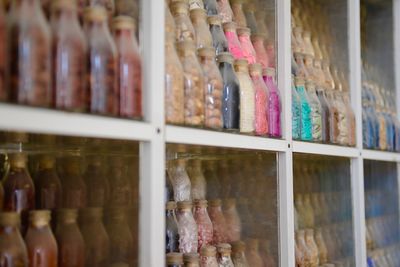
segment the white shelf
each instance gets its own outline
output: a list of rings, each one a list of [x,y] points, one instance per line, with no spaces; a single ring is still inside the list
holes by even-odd
[[[358,149],[350,147],[323,144],[307,142],[297,141],[293,141],[293,152],[302,153],[322,155],[333,156],[353,158],[358,157],[360,154]]]
[[[380,151],[372,150],[363,150],[362,152],[362,156],[364,160],[370,160],[385,161],[396,162],[400,162],[400,155],[399,153],[391,152]]]
[[[8,104],[0,103],[0,129],[8,131],[20,131],[33,133],[54,134],[72,136],[107,138],[127,140],[150,141],[152,137],[156,134],[155,130],[149,123],[130,120],[86,114],[68,112],[46,109]]]
[[[214,131],[169,125],[170,126],[166,126],[166,134],[165,138],[167,143],[175,143],[191,145],[218,146],[219,147],[236,148],[248,149],[263,150],[282,152],[286,151],[288,148],[288,142],[284,140],[276,139],[232,133]]]

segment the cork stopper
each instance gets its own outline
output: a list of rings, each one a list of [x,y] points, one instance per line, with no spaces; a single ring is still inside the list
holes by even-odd
[[[224,31],[232,31],[236,32],[236,29],[237,27],[235,22],[226,22],[222,24]]]
[[[207,15],[206,11],[202,8],[196,8],[191,10],[190,11],[190,16],[191,20],[206,20],[207,16]]]
[[[295,59],[300,60],[302,60],[304,57],[302,53],[296,52],[294,54]]]
[[[102,22],[107,20],[107,12],[105,8],[101,6],[93,6],[86,8],[84,11],[84,19],[89,22]]]
[[[103,209],[99,207],[90,207],[79,210],[81,211],[79,215],[82,220],[86,220],[97,219],[101,220],[103,216]]]
[[[295,83],[296,87],[299,86],[304,86],[305,84],[304,78],[302,77],[297,76],[296,78],[295,76]]]
[[[183,255],[180,253],[169,253],[167,254],[166,255],[166,263],[169,265],[183,265]]]
[[[180,210],[188,210],[192,209],[193,205],[191,201],[179,201],[177,204],[177,208]]]
[[[52,12],[55,12],[63,10],[76,11],[77,8],[76,1],[64,0],[58,0],[54,1],[51,7]]]
[[[54,157],[53,157],[49,155],[41,155],[39,158],[39,169],[43,170],[44,169],[52,169],[55,165],[55,161]]]
[[[217,62],[220,63],[226,63],[233,64],[234,59],[232,55],[228,52],[222,52],[218,54],[217,58]]]
[[[305,237],[304,236],[304,232],[305,234],[304,230],[300,229],[302,230],[297,230],[295,233],[297,238]]]
[[[202,47],[197,50],[200,57],[213,58],[215,57],[215,49],[212,47]]]
[[[275,77],[276,73],[276,72],[274,68],[266,67],[268,68],[264,68],[263,71],[263,76],[274,77]]]
[[[208,205],[211,207],[221,207],[221,199],[213,199],[208,201]]]
[[[221,243],[217,245],[218,254],[219,253],[223,255],[230,255],[231,253],[231,245],[227,243]]]
[[[200,252],[201,256],[210,257],[215,257],[216,255],[216,251],[217,253],[216,247],[212,246],[204,246],[202,247]]]
[[[72,223],[76,223],[78,215],[78,211],[75,209],[59,209],[61,210],[57,210],[56,217],[58,222],[61,222],[69,224]]]
[[[199,254],[197,253],[185,253],[183,256],[183,260],[185,264],[192,263],[199,263]]]
[[[232,243],[232,249],[233,253],[237,253],[244,252],[246,248],[246,244],[242,241],[237,241]]]
[[[314,230],[312,229],[306,229],[305,231],[305,235],[308,236],[313,236],[314,234]]]
[[[246,35],[250,36],[251,32],[250,28],[244,27],[238,27],[237,29],[237,33],[239,36],[242,35]]]
[[[232,198],[227,198],[229,199],[224,199],[223,201],[223,205],[225,209],[228,209],[236,206],[236,199]]]
[[[189,7],[187,2],[183,1],[176,1],[171,4],[170,8],[172,15],[183,14],[188,14]]]
[[[19,213],[15,212],[0,212],[0,226],[6,227],[9,226],[19,226],[20,222],[20,217]]]
[[[48,225],[51,218],[51,214],[50,210],[34,210],[29,212],[29,219],[32,225],[36,226],[37,227],[42,227]]]
[[[251,75],[260,75],[261,77],[262,73],[262,65],[258,63],[253,63],[255,64],[250,64],[249,66],[249,70]]]
[[[125,220],[126,216],[126,211],[127,211],[126,207],[122,206],[118,206],[120,207],[113,207],[109,209],[107,209],[107,218],[114,221],[121,221]]]
[[[135,23],[133,19],[129,16],[120,15],[120,16],[115,17],[112,22],[113,23],[113,27],[114,29],[123,30],[134,30],[135,28]]]
[[[267,37],[266,36],[266,35],[258,33],[254,34],[251,34],[251,41],[254,42],[264,42]]]
[[[26,154],[22,152],[20,152],[16,153],[8,154],[11,167],[18,168],[22,168],[26,167],[27,159],[27,158]]]
[[[306,88],[311,90],[315,89],[315,83],[311,80],[306,80],[305,84]]]
[[[206,200],[202,200],[196,199],[194,202],[195,207],[202,208],[207,208],[208,205],[208,201]]]
[[[195,51],[196,47],[194,42],[191,40],[184,40],[186,41],[181,41],[177,43],[177,45],[178,51],[182,53],[182,52],[191,51]]]
[[[234,65],[235,71],[238,72],[248,72],[248,61],[245,59],[237,59],[239,60],[235,60]]]
[[[207,17],[207,20],[208,24],[213,25],[221,25],[222,21],[222,18],[218,15],[211,15]]]
[[[166,204],[166,210],[175,210],[177,206],[176,203],[177,202],[172,201],[168,201]]]

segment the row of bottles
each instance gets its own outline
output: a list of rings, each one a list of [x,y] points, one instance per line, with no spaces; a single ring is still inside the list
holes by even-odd
[[[400,263],[399,251],[400,247],[400,231],[398,223],[399,222],[397,178],[397,168],[395,163],[380,162],[372,161],[365,161],[364,166],[364,172],[365,176],[364,180],[365,196],[366,222],[366,231],[367,259],[368,267],[385,267],[398,266]]]
[[[139,48],[136,36],[136,24],[133,18],[129,16],[129,9],[120,1],[120,9],[116,13],[113,1],[88,1],[88,4],[74,1],[63,0],[51,1],[42,8],[40,0],[14,0],[8,10],[0,5],[0,38],[4,45],[0,46],[0,100],[19,104],[53,108],[72,111],[133,118],[138,118],[142,117],[141,96],[141,60]]]
[[[296,266],[332,266],[354,266],[352,223],[351,199],[349,165],[345,160],[339,160],[332,158],[323,159],[307,158],[299,158],[296,162],[294,168],[294,188],[295,196],[294,200],[295,216],[295,238]],[[333,159],[336,164],[331,164]]]
[[[200,266],[277,266],[277,228],[276,193],[276,171],[274,167],[273,158],[263,159],[248,155],[241,155],[234,159],[224,161],[223,156],[214,156],[217,160],[202,160],[201,154],[196,154],[197,159],[186,159],[179,156],[177,160],[169,160],[167,169],[166,208],[166,253],[184,253],[183,258],[188,253],[199,253]],[[221,245],[226,254],[225,258],[220,255]],[[241,162],[246,161],[246,168],[241,168]],[[244,182],[244,177],[252,178]],[[264,194],[267,190],[270,194]],[[257,192],[253,190],[257,188]]]
[[[180,0],[171,2],[166,4],[166,54],[165,93],[166,119],[167,123],[227,130],[272,137],[281,137],[281,106],[280,95],[275,80],[275,59],[273,42],[266,42],[264,35],[268,28],[265,24],[266,14],[262,12],[263,18],[256,22],[255,7],[257,1],[248,1],[244,9],[242,0],[229,1],[225,0],[217,1],[198,1],[196,6],[190,1]]]
[[[328,6],[320,1],[301,0],[292,2],[292,75],[292,131],[293,139],[342,145],[355,146],[355,116],[350,102],[349,87],[346,75],[345,59],[342,51],[346,51],[338,41],[334,42],[333,36],[335,33],[328,18],[329,13]]]
[[[53,264],[44,266],[113,266],[121,263],[125,266],[136,266],[138,245],[138,209],[137,204],[138,176],[137,161],[133,155],[117,150],[109,151],[104,154],[99,152],[104,149],[118,146],[117,142],[68,138],[6,133],[2,147],[16,147],[30,152],[12,152],[0,155],[1,168],[0,199],[1,206],[0,219],[0,245],[0,258],[8,260],[6,266],[41,266],[41,261],[52,258]],[[89,155],[84,142],[103,147]],[[18,245],[17,252],[8,240],[16,237]],[[28,249],[29,259],[25,258],[25,245]],[[38,233],[29,234],[33,226]],[[85,151],[85,156],[73,155]],[[24,257],[23,264],[19,265],[20,257]],[[50,140],[62,143],[59,147]],[[35,249],[31,258],[30,247]],[[25,244],[20,239],[25,236]],[[5,229],[10,229],[14,229],[12,233]]]

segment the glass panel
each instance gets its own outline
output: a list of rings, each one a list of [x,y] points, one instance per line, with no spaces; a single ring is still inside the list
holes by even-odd
[[[296,154],[294,158],[294,194],[295,216],[296,262],[298,266],[315,266],[327,264],[334,264],[334,266],[355,266],[354,253],[351,192],[350,163],[350,159],[322,156],[308,156]]]
[[[396,97],[394,79],[394,68],[393,9],[393,1],[389,0],[373,1],[361,0],[361,31],[363,71],[362,75],[363,119],[363,144],[365,148],[392,151],[400,151],[400,124],[396,114]]]
[[[138,266],[138,189],[139,177],[138,166],[139,162],[137,142],[21,133],[1,132],[0,137],[0,174],[2,178],[0,189],[1,210],[0,215],[0,257],[6,266],[28,266],[19,262],[29,262],[29,266],[37,266],[46,262],[46,266],[100,266]]]
[[[291,37],[292,55],[292,112],[293,138],[298,140],[329,143],[341,145],[355,146],[355,117],[350,102],[348,76],[349,70],[348,63],[347,0],[292,0],[292,33]]]
[[[280,94],[275,80],[276,76],[275,0],[208,0],[172,1],[166,0],[166,56],[165,91],[166,123],[173,124],[191,126],[217,130],[223,130],[278,138],[282,137],[281,124],[281,105]]]
[[[202,266],[217,266],[217,262],[222,266],[233,266],[232,264],[223,265],[224,257],[229,255],[236,266],[279,266],[278,245],[277,158],[275,153],[249,151],[209,147],[200,147],[177,145],[168,145],[167,152],[167,160],[166,217],[167,224],[166,235],[166,249],[168,266],[180,266],[177,262],[182,259],[182,254],[185,261],[189,261],[189,253],[196,253],[194,257],[200,255]],[[242,265],[245,257],[249,265]]]
[[[399,202],[396,164],[392,163],[373,161],[364,161],[364,176],[366,228],[366,240],[368,255],[368,266],[399,266],[400,262],[400,246],[399,217]]]

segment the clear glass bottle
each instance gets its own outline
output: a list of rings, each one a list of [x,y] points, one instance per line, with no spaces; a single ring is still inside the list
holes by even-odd
[[[179,233],[179,240],[180,252],[185,253],[196,253],[198,248],[198,230],[197,225],[192,213],[192,206],[193,206],[191,201],[181,201],[177,203],[177,217]]]
[[[80,157],[68,157],[63,160],[63,175],[61,180],[62,184],[63,198],[62,204],[63,208],[80,209],[86,206],[87,200],[87,188],[85,183],[81,174]]]
[[[209,25],[213,41],[213,46],[216,52],[216,56],[223,52],[228,52],[229,50],[228,42],[226,38],[221,24],[222,20],[220,16],[216,15],[211,15],[213,16],[208,16],[207,20]]]
[[[314,57],[315,55],[314,49],[311,40],[311,33],[308,31],[304,31],[302,35],[305,47],[305,54]]]
[[[304,58],[303,54],[299,53],[294,53],[294,56],[297,67],[297,73],[295,73],[296,78],[297,77],[300,77],[304,79],[306,79],[309,75],[307,70],[305,67],[304,62]]]
[[[321,116],[322,122],[322,129],[321,127],[322,133],[322,142],[327,143],[331,142],[330,141],[330,110],[327,98],[325,93],[325,89],[322,89],[324,88],[318,86],[316,90],[316,93],[320,102],[322,110]]]
[[[261,34],[253,34],[251,35],[251,39],[256,55],[256,61],[261,64],[263,69],[268,67],[269,65],[269,59],[265,49],[264,43],[265,41],[265,36]]]
[[[87,86],[87,42],[84,34],[79,22],[76,5],[73,1],[59,0],[53,4],[51,19],[52,39],[53,79],[53,91],[56,109],[63,109],[81,112],[87,111],[87,106],[89,93]]]
[[[109,195],[110,189],[109,182],[106,176],[106,173],[104,169],[104,165],[105,161],[104,161],[101,156],[91,156],[85,157],[88,163],[86,171],[83,175],[87,190],[87,207],[102,207],[109,203]]]
[[[229,130],[239,130],[240,124],[240,86],[239,81],[234,71],[233,64],[233,58],[231,54],[227,52],[222,52],[217,56],[217,60],[223,81],[222,106],[223,128]]]
[[[351,106],[349,92],[347,91],[343,91],[342,94],[343,100],[346,107],[347,114],[348,120],[348,142],[349,146],[355,146],[356,144],[356,130],[355,115]]]
[[[222,17],[222,21],[223,23],[227,22],[231,22],[233,19],[233,13],[229,0],[217,0],[218,8],[218,12],[221,17]]]
[[[238,213],[236,206],[236,199],[232,198],[228,198],[230,199],[224,199],[223,204],[223,214],[225,219],[226,225],[226,231],[227,241],[230,243],[235,242],[240,240],[242,227],[241,220]]]
[[[254,133],[255,109],[255,92],[254,87],[252,81],[249,76],[249,73],[247,60],[241,59],[243,60],[236,60],[234,65],[236,74],[239,81],[240,87],[240,132],[245,133]]]
[[[192,199],[205,199],[206,197],[206,192],[207,184],[201,168],[201,161],[199,160],[190,160],[188,166],[187,170],[188,174],[191,181],[191,195]]]
[[[199,254],[197,253],[187,253],[183,255],[184,266],[187,267],[200,267],[200,261]]]
[[[57,241],[58,247],[58,267],[85,267],[85,247],[83,237],[77,224],[77,220],[78,214],[77,210],[71,209],[61,209],[57,211],[57,224],[55,232],[55,236]]]
[[[315,84],[311,81],[307,81],[306,84],[306,88],[309,99],[309,102],[311,110],[311,114],[312,134],[312,140],[316,142],[321,142],[322,140],[322,108],[315,90]]]
[[[196,48],[209,47],[211,47],[213,43],[212,35],[211,35],[208,23],[207,22],[207,16],[206,11],[202,8],[195,8],[197,9],[192,9],[190,12],[190,17],[195,31],[196,39]]]
[[[303,38],[303,29],[300,27],[295,27],[293,30],[293,35],[296,41],[297,47],[296,52],[303,54],[305,54],[306,45],[305,44]]]
[[[268,116],[269,130],[269,137],[279,138],[282,136],[281,123],[281,101],[279,91],[275,79],[276,73],[274,68],[267,68],[263,70],[263,78],[269,92],[268,105],[269,110],[267,112]]]
[[[308,247],[307,246],[305,242],[305,235],[304,230],[297,230],[295,233],[295,241],[297,246],[303,257],[302,257],[298,259],[302,261],[300,262],[296,262],[297,266],[303,266],[301,267],[312,266],[310,265],[311,261],[311,258]]]
[[[312,255],[310,267],[318,267],[319,265],[319,253],[318,248],[315,242],[314,237],[314,230],[312,229],[306,229],[305,234],[305,241],[308,248]]]
[[[118,60],[118,75],[119,97],[119,117],[138,118],[142,118],[142,82],[141,59],[138,42],[136,38],[134,20],[128,16],[118,16],[113,19],[113,35],[117,50]]]
[[[20,222],[20,215],[16,212],[0,212],[0,260],[3,266],[15,266],[28,267],[29,261],[27,249],[24,242],[19,230]]]
[[[128,174],[128,169],[125,162],[122,157],[118,156],[108,158],[109,169],[107,171],[108,180],[109,188],[108,201],[108,205],[113,207],[122,206],[128,206],[132,205],[133,200],[134,196],[133,197],[134,192],[130,185],[130,180],[131,178]],[[172,196],[173,198],[173,192],[171,192]]]
[[[230,0],[231,7],[233,14],[233,20],[238,26],[239,27],[247,27],[247,24],[245,15],[243,9],[243,3],[246,1],[240,0]]]
[[[172,2],[170,6],[171,12],[175,20],[175,35],[176,41],[182,41],[189,40],[194,41],[196,40],[196,36],[194,28],[191,21],[189,17],[189,9],[188,5],[186,1],[175,1],[177,2]]]
[[[175,48],[174,36],[170,33],[166,33],[165,54],[165,103],[166,123],[175,124],[184,124],[184,91],[184,79],[183,68],[179,59],[177,52]]]
[[[108,266],[110,257],[110,240],[102,221],[103,216],[103,212],[102,208],[85,208],[80,210],[80,229],[81,229],[85,245],[85,266],[94,266],[103,267]]]
[[[204,7],[206,11],[208,16],[218,15],[218,8],[217,1],[215,0],[203,0],[204,4]]]
[[[185,160],[181,159],[180,159],[175,162],[171,163],[170,163],[168,170],[170,180],[173,187],[174,193],[174,198],[176,202],[181,201],[188,201],[192,199],[191,194],[191,182],[187,173],[186,168],[186,164]]]
[[[227,23],[223,23],[223,27],[226,39],[228,43],[228,45],[229,51],[236,60],[239,59],[243,59],[244,57],[243,49],[242,49],[237,33],[237,28],[236,23],[232,22],[225,22]]]
[[[196,126],[204,126],[204,114],[205,110],[204,101],[205,90],[204,81],[204,75],[196,55],[196,51],[195,44],[191,41],[178,42],[178,49],[181,62],[183,67],[184,75],[184,85],[185,121],[185,125]]]
[[[166,254],[166,266],[169,267],[183,267],[183,254],[181,253],[171,252]]]
[[[207,200],[201,200],[197,199],[194,201],[195,205],[195,206],[193,215],[197,225],[198,231],[198,251],[201,251],[202,246],[207,246],[212,244],[213,238],[213,226],[210,218],[207,211]]]
[[[216,162],[214,161],[203,161],[203,165],[204,175],[206,177],[207,183],[207,198],[210,199],[215,199],[219,197],[220,195],[220,184],[219,177],[217,173],[217,169]]]
[[[249,64],[253,64],[256,63],[256,53],[252,43],[250,39],[250,29],[245,27],[238,27],[237,29],[237,33],[239,41],[241,45],[244,57],[248,62]]]
[[[204,246],[200,251],[200,266],[203,267],[219,267],[216,256],[217,252],[216,247],[212,246]]]
[[[175,215],[176,203],[172,201],[168,201],[166,205],[166,253],[175,252],[179,252],[179,237],[178,226]]]
[[[317,245],[319,253],[319,262],[321,265],[327,263],[328,261],[328,254],[326,245],[322,235],[322,231],[321,228],[317,228],[315,232],[315,241]]]
[[[301,119],[300,136],[301,140],[307,141],[311,141],[312,139],[312,133],[311,112],[311,108],[309,103],[309,99],[305,88],[305,84],[303,78],[299,77],[296,77],[295,80],[296,90],[300,98],[301,104]]]
[[[254,267],[261,267],[263,266],[263,262],[261,257],[259,253],[259,240],[257,239],[250,239],[246,240],[246,256],[249,266]]]
[[[49,210],[36,210],[30,212],[30,225],[27,232],[25,237],[25,241],[27,248],[30,264],[28,265],[34,267],[38,267],[45,266],[54,267],[58,266],[58,250],[56,240],[52,232],[49,224],[51,215]]]
[[[267,67],[276,69],[276,53],[275,44],[275,40],[271,38],[268,38],[267,40],[266,38],[265,47],[268,58],[268,62],[269,64]]]
[[[235,267],[231,258],[231,245],[227,243],[222,243],[217,245],[218,257],[218,261],[219,267]]]
[[[296,90],[294,79],[294,75],[292,75],[292,83],[291,87],[292,91],[292,137],[295,141],[300,139],[301,127],[301,101],[299,96]]]
[[[118,115],[119,108],[118,73],[117,52],[116,47],[109,29],[106,10],[102,7],[98,6],[94,6],[85,11],[85,33],[87,37],[89,49],[88,50],[88,61],[90,100],[90,112],[105,115]]]
[[[257,64],[251,64],[249,69],[250,75],[252,79],[255,90],[255,135],[267,135],[269,130],[268,126],[268,116],[269,108],[268,104],[269,94],[268,89],[262,77],[262,69],[261,64],[255,63]]]
[[[227,240],[226,220],[222,212],[221,205],[221,200],[219,199],[212,199],[214,200],[209,200],[208,205],[208,213],[213,225],[213,244],[217,244],[226,242]]]
[[[330,125],[330,141],[335,144],[338,143],[339,130],[338,126],[339,120],[339,114],[336,100],[335,99],[335,91],[332,89],[326,89],[326,94],[330,109],[330,113],[329,111],[330,117],[329,121]]]
[[[259,33],[257,20],[255,16],[255,14],[256,8],[254,3],[250,2],[249,2],[245,4],[244,4],[243,8],[246,19],[246,23],[248,28],[250,28],[252,33]]]
[[[215,50],[211,47],[206,47],[198,50],[198,54],[204,75],[206,87],[205,102],[205,127],[216,129],[220,129],[223,127],[222,108],[223,79],[216,63],[215,56]]]
[[[46,107],[52,106],[51,79],[51,31],[46,19],[39,0],[13,0],[9,13],[8,20],[8,34],[7,38],[8,42],[9,68],[10,93],[9,98],[11,102],[28,105]]]
[[[232,244],[232,259],[235,267],[249,267],[249,265],[246,258],[245,252],[246,248],[246,244],[242,241],[238,241],[233,243]]]

